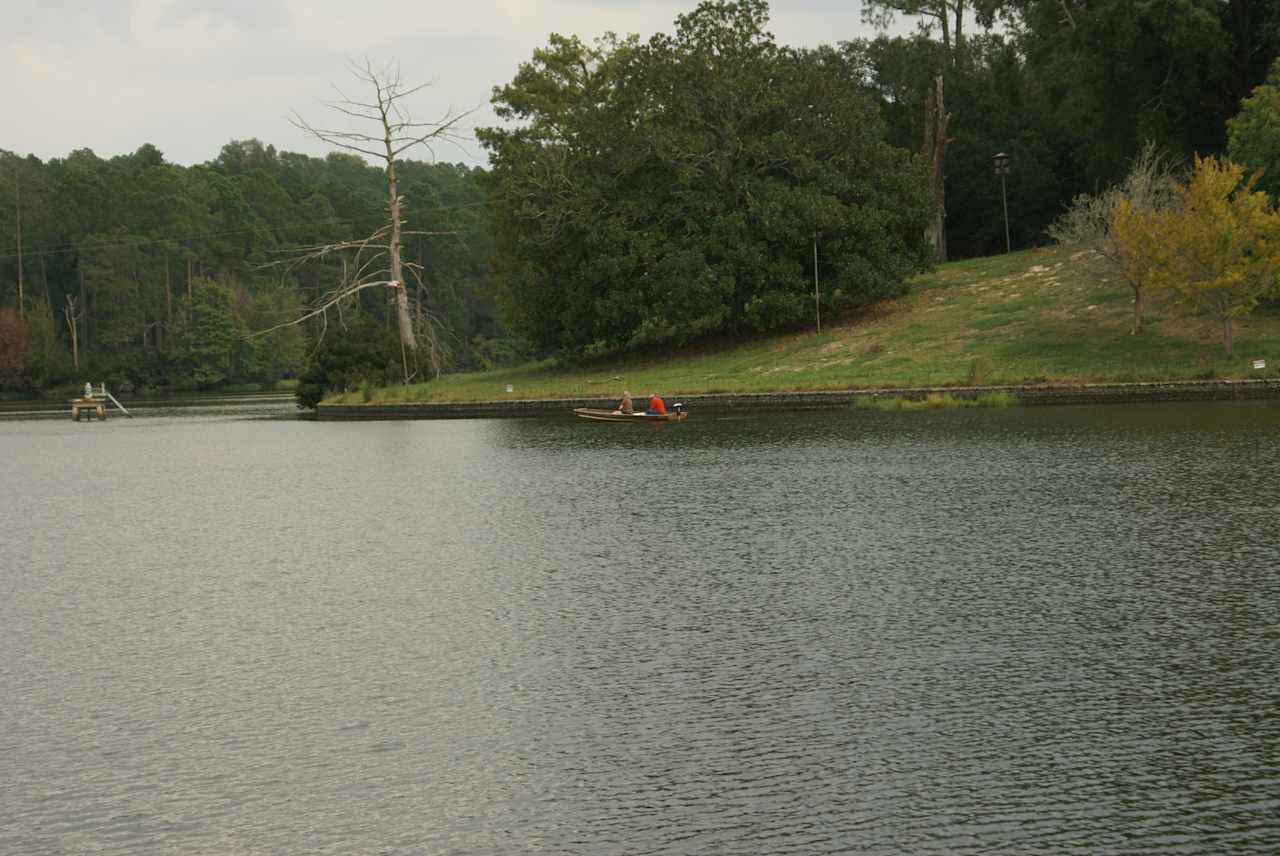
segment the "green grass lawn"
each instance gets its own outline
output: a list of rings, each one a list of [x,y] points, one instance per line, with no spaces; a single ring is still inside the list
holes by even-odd
[[[544,398],[617,397],[625,387],[638,397],[657,391],[665,397],[706,393],[750,393],[928,386],[1177,380],[1213,378],[1280,377],[1280,312],[1260,312],[1236,322],[1234,358],[1224,355],[1220,325],[1209,317],[1190,317],[1157,301],[1149,301],[1144,332],[1131,335],[1132,297],[1124,283],[1092,275],[1073,250],[1056,247],[946,264],[912,281],[909,295],[813,333],[796,333],[726,345],[675,349],[661,356],[621,358],[572,367],[546,361],[486,372],[450,375],[428,383],[332,395],[325,403],[461,401]],[[1265,357],[1268,369],[1254,372],[1250,361]]]

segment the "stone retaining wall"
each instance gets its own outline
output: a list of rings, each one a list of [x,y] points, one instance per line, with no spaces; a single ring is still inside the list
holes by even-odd
[[[898,398],[917,400],[936,393],[966,400],[993,393],[1014,395],[1027,405],[1235,400],[1250,399],[1280,399],[1280,380],[1243,380],[1146,383],[1006,386],[992,387],[939,387],[832,391],[828,392],[697,395],[667,398],[668,407],[680,400],[689,412],[786,411],[837,409],[848,407],[857,399]],[[577,399],[521,399],[462,403],[420,403],[318,406],[317,418],[323,420],[484,418],[532,417],[565,415],[575,407],[613,408],[616,398],[585,398]]]

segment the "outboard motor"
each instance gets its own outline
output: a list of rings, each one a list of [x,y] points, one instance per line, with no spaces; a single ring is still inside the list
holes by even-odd
[[[682,412],[683,408],[683,403],[678,402],[673,405],[673,410],[677,413]]]

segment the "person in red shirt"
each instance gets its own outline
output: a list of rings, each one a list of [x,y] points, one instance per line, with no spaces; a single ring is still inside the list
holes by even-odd
[[[655,392],[649,399],[646,410],[647,413],[659,415],[665,415],[666,411],[664,402]]]

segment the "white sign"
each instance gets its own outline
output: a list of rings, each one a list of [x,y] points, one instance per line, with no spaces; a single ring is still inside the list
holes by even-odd
[[[1261,370],[1266,368],[1266,363],[1265,359],[1255,359],[1252,364],[1253,368],[1256,370]]]
[[[506,393],[512,393],[513,391],[513,385],[511,384],[507,384],[505,388]]]

